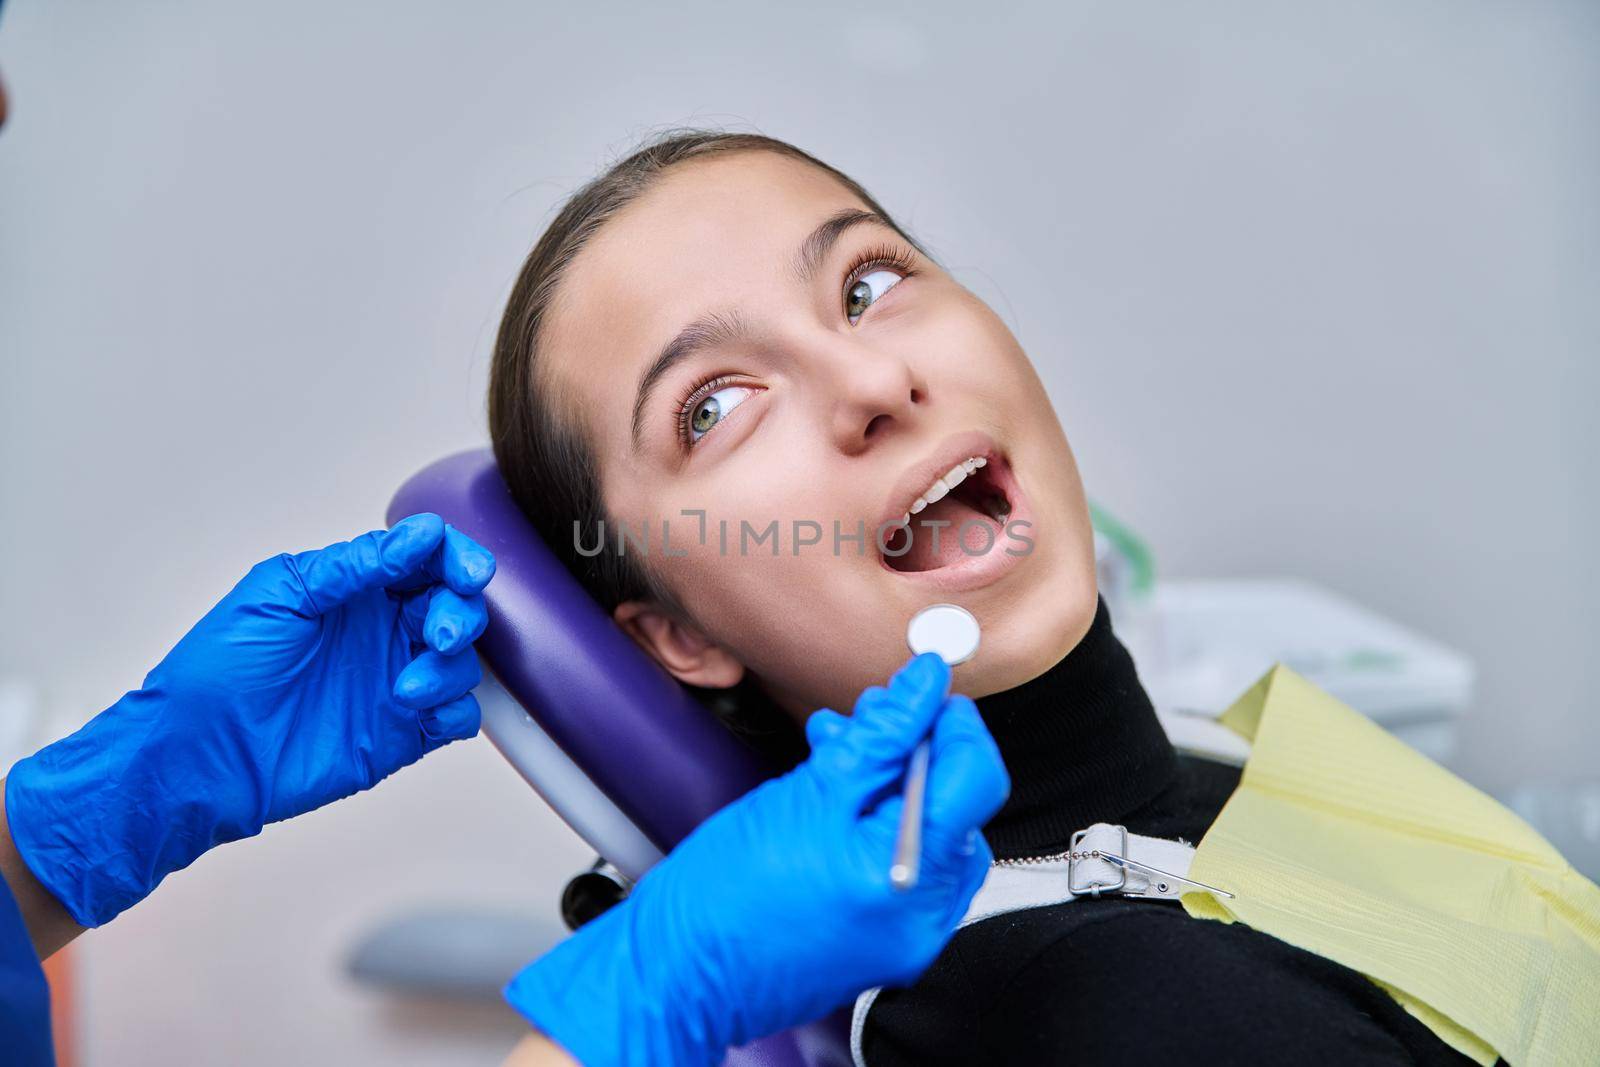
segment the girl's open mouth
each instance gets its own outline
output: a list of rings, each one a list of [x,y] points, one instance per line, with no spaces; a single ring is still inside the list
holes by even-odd
[[[1017,547],[1005,527],[1012,517],[1016,486],[1004,457],[991,452],[968,457],[934,482],[925,493],[917,498],[903,518],[907,525],[886,530],[882,542],[884,564],[901,574],[937,570]]]

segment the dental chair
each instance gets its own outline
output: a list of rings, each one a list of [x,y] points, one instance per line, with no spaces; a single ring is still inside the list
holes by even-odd
[[[774,773],[615,625],[544,544],[511,497],[487,448],[455,454],[426,467],[401,486],[388,507],[388,523],[418,512],[434,512],[488,548],[497,559],[497,573],[486,592],[491,623],[476,647],[488,668],[479,690],[483,732],[512,766],[602,858],[595,870],[574,880],[562,903],[570,926],[599,912],[592,902],[595,885],[610,877],[619,895],[705,818]],[[843,1067],[850,1064],[847,1008],[826,1019],[742,1046],[724,1061],[731,1067]]]

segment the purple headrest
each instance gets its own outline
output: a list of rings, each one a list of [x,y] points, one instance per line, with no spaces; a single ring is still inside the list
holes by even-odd
[[[767,778],[769,770],[612,622],[545,545],[509,494],[489,449],[477,449],[439,460],[410,478],[392,498],[387,517],[390,525],[409,514],[432,511],[488,548],[496,556],[498,572],[486,591],[491,624],[476,646],[504,687],[576,764],[655,845],[666,853],[705,818]],[[849,1013],[845,1009],[821,1021],[751,1043],[729,1054],[727,1067],[849,1067]]]
[[[611,621],[540,539],[507,490],[489,449],[478,449],[443,458],[413,476],[397,492],[388,509],[388,522],[419,512],[433,512],[488,548],[497,558],[497,573],[486,592],[491,624],[477,646],[501,682],[565,752],[662,851],[668,851],[698,823],[766,778],[770,771]]]

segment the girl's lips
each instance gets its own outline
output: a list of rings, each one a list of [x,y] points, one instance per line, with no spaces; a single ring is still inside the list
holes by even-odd
[[[879,527],[897,522],[903,514],[908,514],[914,501],[927,492],[935,480],[968,458],[996,456],[1001,452],[994,440],[985,432],[975,429],[949,434],[925,458],[913,465],[900,476],[875,525]]]
[[[1002,529],[986,552],[972,554],[962,551],[950,563],[929,569],[904,571],[892,567],[889,557],[879,552],[880,566],[902,579],[919,582],[937,591],[960,592],[981,588],[994,582],[1021,565],[1034,548],[1031,508],[1005,455],[993,450],[987,457],[989,462],[984,469],[994,487],[1004,495],[1010,506],[1010,512]]]

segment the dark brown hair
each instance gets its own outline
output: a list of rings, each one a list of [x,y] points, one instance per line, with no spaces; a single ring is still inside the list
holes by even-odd
[[[628,599],[650,599],[683,616],[682,606],[641,561],[641,556],[606,550],[588,557],[578,552],[573,530],[583,530],[586,544],[592,541],[592,531],[616,528],[606,520],[594,456],[578,425],[554,406],[537,372],[542,325],[566,272],[577,255],[610,219],[650,188],[666,169],[682,163],[739,152],[764,150],[822,169],[914,243],[864,188],[848,176],[789,143],[757,134],[680,130],[667,133],[642,146],[579,189],[562,207],[525,260],[507,303],[493,353],[488,401],[489,427],[498,466],[513,496],[549,547],[607,613]],[[793,762],[803,751],[798,729],[749,681],[731,690],[690,689],[730,726],[780,763]]]

